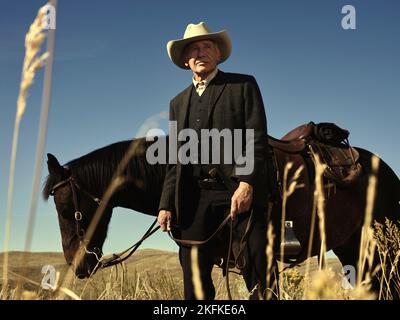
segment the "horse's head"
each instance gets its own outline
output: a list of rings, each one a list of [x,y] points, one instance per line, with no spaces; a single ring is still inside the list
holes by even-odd
[[[58,217],[62,240],[62,245],[65,258],[69,265],[73,265],[76,276],[80,278],[84,278],[88,277],[95,272],[98,262],[102,255],[102,248],[107,232],[107,226],[111,216],[110,210],[104,213],[91,239],[87,239],[87,232],[90,224],[99,205],[99,200],[93,196],[86,190],[82,188],[70,168],[61,166],[55,156],[48,154],[48,162],[47,160],[49,175],[47,178],[43,193],[45,200],[53,194]],[[78,262],[76,258],[78,250],[82,250],[82,258]]]

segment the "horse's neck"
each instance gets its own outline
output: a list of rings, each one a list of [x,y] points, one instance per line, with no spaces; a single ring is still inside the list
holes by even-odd
[[[145,154],[139,151],[131,160],[127,166],[123,171],[125,173],[123,184],[116,188],[111,197],[109,204],[110,207],[122,207],[132,209],[147,214],[156,215],[161,194],[165,173],[165,166],[159,165],[147,167],[151,165],[146,161]],[[82,183],[85,190],[97,197],[104,198],[105,194],[110,187],[114,183],[113,178],[117,170],[118,165],[131,146],[131,142],[126,141],[121,143],[112,145],[102,150],[108,154],[111,154],[113,161],[106,161],[91,165],[93,172],[88,168],[89,173],[82,168],[84,173],[81,177],[85,183]],[[142,145],[143,141],[139,141],[139,150]],[[104,158],[104,153],[99,155]]]
[[[134,166],[135,170],[128,170],[129,174],[125,177],[126,181],[123,187],[116,191],[113,202],[114,207],[122,207],[130,209],[153,216],[158,214],[158,207],[161,195],[165,172],[165,168],[161,166],[153,167],[151,169],[138,166]],[[147,163],[143,162],[142,165],[147,165]],[[139,158],[139,161],[146,161],[144,160]]]
[[[116,193],[114,198],[113,205],[115,207],[121,207],[134,210],[138,212],[154,216],[158,214],[158,207],[160,196],[158,193],[146,192],[138,188],[134,188],[131,186]]]

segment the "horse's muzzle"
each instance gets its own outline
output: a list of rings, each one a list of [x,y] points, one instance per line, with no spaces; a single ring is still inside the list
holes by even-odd
[[[96,258],[91,254],[85,256],[81,263],[77,266],[75,270],[75,274],[79,279],[83,279],[88,278],[96,272],[98,268],[98,262]]]

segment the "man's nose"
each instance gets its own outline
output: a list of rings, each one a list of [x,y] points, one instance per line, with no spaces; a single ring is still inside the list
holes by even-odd
[[[205,55],[205,49],[200,48],[198,51],[198,57],[204,57]]]

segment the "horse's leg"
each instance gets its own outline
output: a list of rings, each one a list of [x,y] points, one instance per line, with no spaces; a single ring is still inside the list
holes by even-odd
[[[386,218],[390,220],[398,228],[400,228],[400,181],[397,175],[393,171],[385,162],[381,161],[378,178],[378,193],[375,208],[375,219],[385,226]],[[400,300],[399,263],[395,266],[395,262],[398,258],[398,246],[394,245],[391,247],[383,249],[388,251],[388,256],[385,262],[385,274],[384,274],[389,281],[389,288],[385,288],[384,287],[383,294],[385,295],[389,289],[390,291],[389,297],[396,300]],[[390,247],[390,242],[398,243],[398,239],[396,239],[396,235],[393,234],[387,243]]]
[[[340,246],[333,249],[333,251],[339,259],[341,263],[344,268],[347,266],[352,267],[355,271],[357,268],[359,255],[360,241],[360,229],[358,229],[348,240],[346,243]],[[354,283],[350,284],[354,286]]]
[[[245,258],[244,261],[244,265],[241,269],[246,286],[250,293],[250,299],[252,300],[268,298],[273,299],[277,299],[277,288],[278,284],[277,273],[277,265],[275,257],[268,257],[274,260],[271,270],[268,270],[270,277],[268,288],[267,287],[267,270],[266,247],[267,243],[266,236],[265,210],[261,208],[254,208],[253,213],[253,222],[248,234],[247,242],[243,253]],[[240,241],[247,227],[248,217],[244,218],[239,216],[239,221],[235,224],[234,231],[234,241]],[[241,263],[242,259],[238,259],[239,263]]]
[[[400,220],[400,180],[394,171],[380,158],[377,181],[377,186],[375,190],[374,213],[374,218],[372,219],[385,226],[386,218],[395,223]],[[394,261],[397,253],[395,248],[391,247],[387,248],[384,248],[384,250],[388,249],[388,256],[381,267],[385,268],[384,272],[380,271],[377,276],[385,276],[387,281],[393,273],[398,274],[399,270],[392,270],[392,261]],[[398,284],[396,285],[398,279],[390,279],[389,285],[383,280],[384,285],[381,294],[383,299],[387,298],[400,299],[400,289]],[[372,154],[368,151],[362,149],[363,166],[367,172],[372,172],[371,165],[371,158]],[[378,265],[379,260],[378,256],[376,259]],[[400,227],[400,226],[397,222],[397,227]],[[397,239],[390,239],[395,241]]]
[[[346,243],[340,246],[333,249],[334,252],[339,259],[343,267],[343,268],[350,267],[349,270],[355,271],[355,274],[353,276],[354,281],[358,280],[357,279],[357,272],[359,260],[359,255],[361,235],[361,227],[352,235]],[[362,279],[365,279],[366,273],[369,272],[373,272],[380,263],[379,256],[377,252],[376,252],[371,266],[366,268],[363,273]],[[371,280],[371,289],[379,298],[380,284],[378,274],[375,274]],[[355,283],[351,283],[351,285],[355,286]]]
[[[389,231],[388,226],[383,223],[382,234],[377,235],[378,245],[375,251],[375,260],[374,267],[379,266],[375,278],[381,278],[381,286],[379,289],[379,294],[378,298],[388,300],[386,299],[400,300],[399,263],[398,239],[396,234],[392,233],[394,230]],[[399,227],[400,225],[391,219],[393,226]]]

